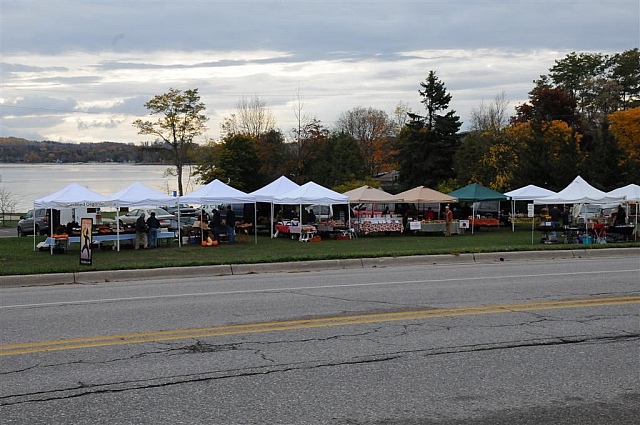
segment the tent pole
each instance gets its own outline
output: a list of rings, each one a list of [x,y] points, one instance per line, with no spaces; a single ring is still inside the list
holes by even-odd
[[[33,246],[33,250],[35,253],[36,249],[35,231],[35,216],[36,212],[35,201],[34,203],[33,213],[34,219],[33,217],[34,223],[34,229]]]
[[[255,243],[257,246],[257,202],[254,201],[254,227]]]
[[[183,247],[182,246],[181,239],[181,225],[180,202],[180,196],[178,193],[177,199],[178,219],[177,228],[178,226],[178,238],[179,248]]]
[[[511,205],[512,206],[511,211],[511,218],[512,228],[512,232],[515,232],[515,225],[514,221],[515,215],[515,199],[512,198]]]
[[[475,221],[476,217],[475,210],[475,202],[473,202],[472,215],[473,213],[472,230],[472,234],[474,234]]]
[[[271,203],[270,212],[271,210],[270,218],[271,228],[270,226],[269,232],[272,239],[274,238],[274,204],[272,199]]]
[[[116,246],[117,248],[117,252],[120,252],[120,236],[119,215],[120,207],[118,206],[116,206],[116,219],[117,237]]]
[[[55,242],[53,239],[53,234],[52,230],[53,224],[53,208],[50,209],[49,224],[50,229],[49,231],[49,235],[52,239],[51,238],[52,242]],[[35,241],[35,234],[36,236],[35,225],[36,222],[35,217],[35,210],[34,213],[34,243]],[[50,254],[53,255],[53,253],[54,243],[50,244]],[[46,211],[45,209],[45,213],[46,215]]]

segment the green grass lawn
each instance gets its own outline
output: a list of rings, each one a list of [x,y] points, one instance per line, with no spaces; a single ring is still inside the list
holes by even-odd
[[[181,266],[277,262],[290,261],[437,254],[443,254],[560,249],[596,249],[608,247],[640,247],[640,242],[599,245],[546,245],[539,243],[541,236],[540,232],[534,232],[533,245],[530,228],[523,227],[512,232],[510,228],[490,229],[476,229],[475,234],[455,235],[451,237],[428,235],[401,235],[397,234],[361,237],[351,240],[323,240],[317,243],[303,243],[285,238],[271,239],[266,233],[259,234],[257,245],[252,235],[250,241],[244,240],[232,246],[224,244],[217,247],[205,247],[190,244],[179,247],[176,241],[152,250],[137,250],[127,247],[118,252],[110,249],[93,249],[93,266],[83,266],[79,265],[79,244],[73,244],[69,251],[52,255],[47,251],[33,251],[33,237],[14,237],[0,238],[0,275],[87,271],[92,270],[133,269]],[[35,241],[42,241],[45,237],[37,237]]]

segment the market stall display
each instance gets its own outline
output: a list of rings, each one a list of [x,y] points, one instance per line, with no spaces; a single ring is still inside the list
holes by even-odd
[[[366,235],[372,233],[397,232],[403,232],[403,224],[400,218],[395,219],[391,218],[368,218],[360,221],[356,220],[351,220],[351,226],[355,231]]]
[[[499,227],[500,223],[501,222],[497,219],[493,218],[470,218],[469,221],[471,226],[478,227],[482,226],[485,227]]]
[[[297,239],[301,240],[309,237],[309,235],[313,235],[317,232],[317,228],[312,225],[303,225],[296,221],[285,221],[277,224],[275,226],[276,231],[274,237],[279,237],[281,234],[285,237],[289,237],[292,239]]]
[[[326,236],[330,238],[338,235],[343,236],[349,236],[349,227],[342,221],[324,221],[317,223],[316,227],[318,231],[321,235]]]
[[[420,221],[409,221],[407,224],[407,228],[406,230],[418,232],[429,233],[445,234],[446,230],[446,222],[443,220],[422,220]],[[464,234],[464,228],[460,226],[460,222],[457,220],[451,221],[450,228],[451,234]]]
[[[458,198],[460,202],[473,202],[472,214],[470,220],[471,228],[473,234],[476,225],[479,225],[475,210],[477,202],[484,201],[503,201],[509,199],[504,194],[485,187],[476,183],[473,183],[469,185],[449,193],[450,196],[453,196]],[[495,225],[488,222],[484,225]],[[497,226],[499,226],[499,221],[495,220],[498,222]]]
[[[121,244],[125,242],[133,244],[135,239],[135,233],[122,233],[118,235],[114,233],[110,234],[92,234],[92,243],[101,245],[105,242],[115,242],[120,241]],[[55,235],[57,236],[45,238],[44,245],[53,247],[51,248],[60,247],[63,240],[66,246],[65,250],[69,248],[71,244],[80,243],[80,236],[69,236],[65,239],[60,237],[62,235]],[[168,243],[175,238],[174,232],[163,231],[163,232],[158,233],[158,240],[164,240]],[[116,245],[114,245],[112,249],[116,250]]]

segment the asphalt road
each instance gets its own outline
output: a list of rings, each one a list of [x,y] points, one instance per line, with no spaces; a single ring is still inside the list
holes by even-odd
[[[305,424],[636,424],[640,413],[640,260],[610,258],[448,266],[422,266],[296,273],[280,273],[96,284],[0,289],[0,416],[2,424],[127,423]]]

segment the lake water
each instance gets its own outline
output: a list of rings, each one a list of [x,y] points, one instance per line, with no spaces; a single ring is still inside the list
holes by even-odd
[[[104,195],[110,195],[136,182],[142,183],[161,192],[171,194],[177,190],[177,177],[164,175],[168,165],[140,165],[115,163],[109,164],[91,164],[0,164],[0,186],[11,192],[11,199],[17,202],[16,212],[25,212],[33,207],[33,201],[55,192],[75,182]],[[195,177],[189,177],[190,172],[187,168],[183,173],[183,187],[186,194],[202,186],[195,183]]]

